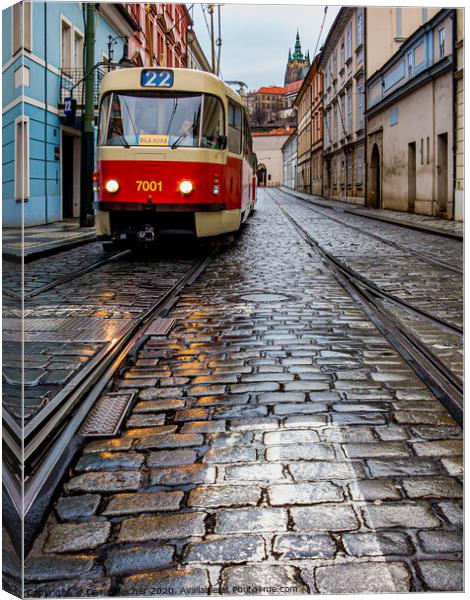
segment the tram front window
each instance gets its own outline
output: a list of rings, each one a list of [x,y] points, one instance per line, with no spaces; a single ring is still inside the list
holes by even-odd
[[[218,148],[221,138],[224,134],[223,106],[216,97],[198,94],[148,94],[137,92],[114,93],[104,98],[101,105],[99,142],[104,145],[191,147]]]

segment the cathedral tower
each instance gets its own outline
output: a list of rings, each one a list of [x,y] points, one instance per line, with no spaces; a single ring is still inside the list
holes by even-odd
[[[284,85],[303,79],[310,64],[309,52],[304,56],[302,52],[300,40],[299,31],[297,30],[296,40],[293,54],[291,53],[291,49],[289,49],[288,59],[285,74]]]

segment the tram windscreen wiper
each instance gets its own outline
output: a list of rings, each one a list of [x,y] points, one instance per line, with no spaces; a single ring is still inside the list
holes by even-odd
[[[189,133],[194,131],[196,129],[196,125],[192,124],[189,128],[185,130],[173,144],[172,143],[171,149],[174,149],[178,147],[180,143]]]
[[[130,147],[130,146],[126,139],[124,135],[120,135],[119,138],[120,136],[123,142],[123,144],[128,150]]]

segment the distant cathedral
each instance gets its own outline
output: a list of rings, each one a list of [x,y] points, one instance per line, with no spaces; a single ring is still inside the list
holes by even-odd
[[[304,79],[310,65],[310,59],[308,50],[305,56],[303,55],[300,42],[299,32],[297,31],[294,54],[291,54],[291,49],[289,49],[288,60],[285,73],[284,85]]]

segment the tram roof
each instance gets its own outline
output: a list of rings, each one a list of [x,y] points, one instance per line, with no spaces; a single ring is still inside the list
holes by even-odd
[[[204,92],[221,96],[225,95],[235,101],[241,104],[241,98],[236,92],[221,79],[213,74],[203,71],[193,69],[181,68],[167,68],[131,67],[111,71],[104,76],[101,82],[100,91],[100,97],[107,92],[113,91],[136,90],[147,90],[152,89],[160,91],[170,90],[196,92]],[[151,69],[166,71],[172,71],[174,74],[174,82],[171,88],[155,88],[143,87],[141,84],[141,71]]]

